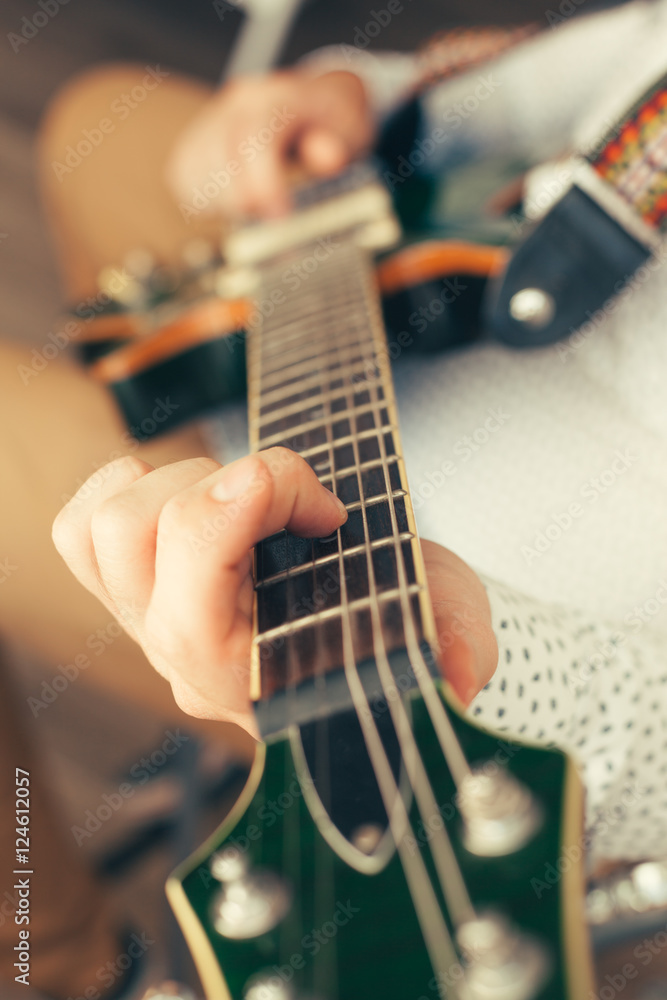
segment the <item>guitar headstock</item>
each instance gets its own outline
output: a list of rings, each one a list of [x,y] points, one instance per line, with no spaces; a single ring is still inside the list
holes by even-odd
[[[326,799],[326,783],[315,773],[332,754],[324,733],[330,720],[321,724],[319,757],[308,753],[314,741],[296,727],[259,747],[248,785],[228,820],[200,850],[177,870],[168,883],[168,894],[192,950],[209,1000],[360,1000],[377,995],[389,1000],[433,1000],[443,997],[465,1000],[572,1000],[586,996],[590,983],[582,899],[580,787],[573,766],[562,753],[501,738],[464,719],[440,689],[439,698],[478,784],[458,789],[444,760],[429,713],[419,691],[402,695],[410,714],[415,743],[438,808],[424,817],[409,790],[404,795],[409,822],[398,850],[391,831],[363,815],[371,808],[351,789],[348,807],[360,822],[350,831]],[[421,859],[455,952],[433,961],[418,916],[419,905],[407,869],[415,858]],[[450,873],[459,875],[476,916],[462,921],[460,900],[449,906],[440,888],[439,852],[443,835],[451,846]]]

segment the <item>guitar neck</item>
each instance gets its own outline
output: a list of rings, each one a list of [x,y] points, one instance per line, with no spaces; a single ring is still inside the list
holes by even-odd
[[[257,317],[248,334],[248,387],[251,447],[254,451],[280,445],[302,456],[320,479],[348,508],[348,521],[328,539],[300,539],[284,530],[258,544],[255,555],[255,630],[252,661],[252,693],[264,737],[349,704],[349,693],[342,679],[346,662],[353,658],[356,667],[374,661],[380,643],[386,656],[415,644],[424,648],[425,637],[432,634],[430,605],[401,450],[388,351],[370,251],[360,245],[359,230],[352,228],[273,255],[258,265]]]

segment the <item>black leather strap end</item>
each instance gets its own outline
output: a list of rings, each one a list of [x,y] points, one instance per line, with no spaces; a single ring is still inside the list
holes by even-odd
[[[547,345],[569,335],[592,317],[619,292],[636,270],[651,254],[650,248],[640,243],[578,186],[573,186],[539,223],[528,237],[516,250],[504,275],[488,289],[485,307],[487,328],[491,336],[509,345],[519,347]],[[531,296],[523,290],[538,292]]]

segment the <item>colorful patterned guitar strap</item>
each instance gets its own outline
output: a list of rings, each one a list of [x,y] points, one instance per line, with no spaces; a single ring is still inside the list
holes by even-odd
[[[574,174],[574,182],[513,253],[509,266],[496,284],[487,290],[486,315],[490,335],[513,346],[541,346],[572,334],[585,323],[599,323],[637,270],[662,260],[667,219],[667,75],[661,78],[582,159]]]

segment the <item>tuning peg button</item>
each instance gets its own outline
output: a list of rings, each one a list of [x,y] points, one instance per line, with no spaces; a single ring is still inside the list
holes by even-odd
[[[528,788],[520,782],[508,771],[495,765],[492,773],[486,773],[484,765],[471,771],[463,780],[459,794],[459,806],[464,822],[464,843],[467,850],[480,856],[500,856],[520,850],[536,833],[543,821],[542,809]]]
[[[292,891],[288,881],[268,869],[251,869],[248,856],[232,844],[224,849],[216,852],[209,859],[210,874],[221,883],[221,888],[215,895],[212,906],[211,916],[215,929],[223,936],[237,941],[255,937],[272,930],[288,912],[292,899]]]
[[[188,987],[172,981],[167,981],[156,987],[152,987],[142,996],[141,1000],[198,1000],[196,994]]]

